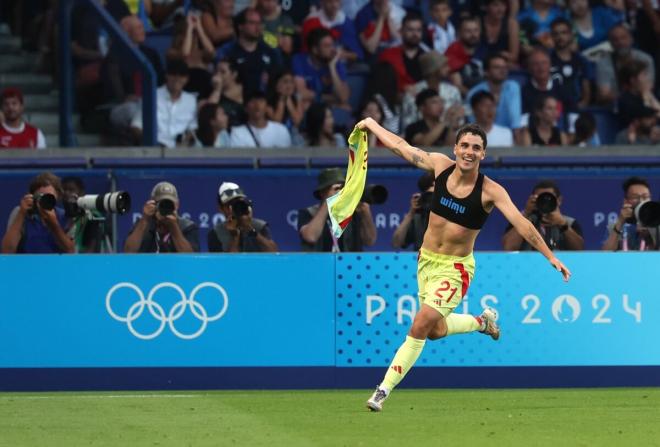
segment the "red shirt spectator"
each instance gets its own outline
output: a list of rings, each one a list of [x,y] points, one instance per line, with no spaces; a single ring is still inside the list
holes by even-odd
[[[341,9],[341,0],[321,0],[319,9],[309,14],[303,23],[302,30],[303,51],[307,51],[306,44],[307,35],[314,29],[322,27],[328,29],[337,43],[340,44],[348,61],[358,60],[363,58],[363,52],[355,28],[355,24]]]
[[[409,13],[404,17],[401,32],[403,43],[400,45],[386,49],[379,55],[379,61],[389,63],[395,70],[397,77],[397,87],[401,93],[406,87],[415,83],[421,80],[421,70],[418,59],[420,55],[428,51],[428,47],[422,43],[423,31],[423,20],[417,13]]]
[[[0,148],[35,148],[42,149],[46,147],[45,137],[39,129],[30,125],[23,120],[24,106],[23,94],[19,88],[6,88],[2,93],[2,112],[4,116],[4,121],[0,127]]]

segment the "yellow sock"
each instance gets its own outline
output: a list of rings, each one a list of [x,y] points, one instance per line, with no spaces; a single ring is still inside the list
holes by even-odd
[[[408,336],[405,341],[398,350],[392,361],[390,366],[380,387],[385,389],[389,392],[398,384],[412,367],[421,353],[425,344],[425,340],[421,340]]]
[[[448,328],[447,335],[466,333],[482,330],[483,323],[480,318],[469,314],[462,314],[450,313],[445,319]]]

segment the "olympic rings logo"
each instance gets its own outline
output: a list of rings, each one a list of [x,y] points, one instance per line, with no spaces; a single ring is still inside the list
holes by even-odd
[[[118,321],[126,323],[129,330],[135,337],[144,340],[150,340],[159,336],[168,324],[173,334],[182,339],[188,340],[197,338],[205,331],[208,324],[221,318],[226,312],[228,305],[228,297],[226,291],[219,284],[212,282],[204,282],[197,285],[191,292],[189,299],[179,285],[169,282],[163,282],[153,287],[145,299],[144,292],[136,285],[129,282],[123,282],[115,285],[109,290],[106,296],[106,308],[111,317]],[[136,293],[139,300],[130,306],[125,316],[121,316],[115,313],[111,305],[112,298],[115,292],[125,288],[132,290]],[[219,292],[223,305],[219,312],[214,315],[209,316],[206,310],[195,298],[198,292],[205,288],[210,288]],[[185,314],[186,308],[190,308],[192,315],[202,322],[197,331],[191,334],[185,334],[179,331],[174,323]],[[164,288],[169,288],[177,291],[181,299],[166,313],[162,306],[154,300],[154,294]],[[159,327],[152,333],[144,334],[137,331],[132,323],[141,316],[146,308],[153,318],[160,322]]]

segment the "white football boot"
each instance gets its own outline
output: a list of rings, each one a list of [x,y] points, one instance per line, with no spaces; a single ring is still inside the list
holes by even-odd
[[[379,412],[382,411],[382,406],[383,402],[387,399],[389,395],[388,391],[377,386],[375,391],[366,403],[368,409],[375,412]]]
[[[499,340],[501,331],[499,327],[496,322],[497,316],[498,318],[497,311],[491,307],[484,309],[480,317],[484,323],[484,329],[480,331],[480,332],[490,336],[494,340]]]

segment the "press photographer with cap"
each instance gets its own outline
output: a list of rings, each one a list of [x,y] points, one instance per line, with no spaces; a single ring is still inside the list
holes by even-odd
[[[278,249],[277,245],[272,239],[269,227],[267,222],[253,217],[253,211],[252,202],[236,183],[224,182],[220,186],[218,192],[218,207],[225,217],[224,222],[218,222],[208,234],[208,247],[210,252],[276,252]]]
[[[199,230],[197,225],[189,219],[181,217],[177,213],[180,204],[178,194],[174,185],[168,182],[160,182],[153,188],[150,199],[144,204],[142,216],[138,222],[133,226],[125,242],[124,249],[125,253],[184,253],[199,252]]]
[[[74,241],[65,233],[66,221],[64,210],[55,206],[62,196],[62,188],[60,178],[49,172],[45,172],[36,176],[30,183],[28,193],[22,197],[19,205],[13,209],[10,215],[6,232],[2,240],[2,253],[74,253]]]
[[[363,251],[363,246],[372,246],[376,242],[377,232],[371,212],[369,204],[365,202],[360,202],[351,221],[344,231],[343,235],[338,239],[334,238],[330,230],[331,224],[328,214],[326,199],[336,193],[344,186],[345,180],[343,172],[336,168],[329,168],[321,171],[318,176],[317,185],[313,193],[314,197],[321,202],[298,211],[298,229],[301,240],[303,251],[330,252],[356,252]]]

